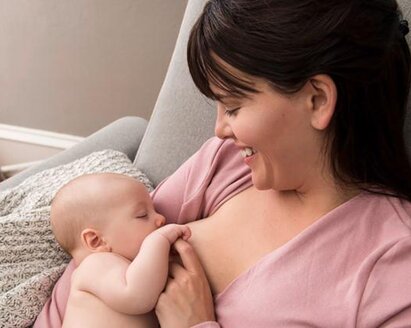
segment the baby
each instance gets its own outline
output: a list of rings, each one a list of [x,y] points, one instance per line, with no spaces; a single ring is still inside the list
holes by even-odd
[[[143,184],[130,177],[117,174],[100,173],[82,176],[73,180],[60,189],[53,200],[51,207],[51,225],[57,241],[73,257],[76,267],[72,277],[69,297],[63,324],[63,328],[94,327],[158,327],[157,321],[152,311],[168,277],[168,263],[170,247],[180,236],[186,240],[192,235],[187,226],[173,224],[165,225],[165,218],[156,212],[149,194]]]

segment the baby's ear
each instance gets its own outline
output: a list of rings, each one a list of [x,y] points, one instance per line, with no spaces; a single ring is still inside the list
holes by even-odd
[[[85,229],[81,232],[81,241],[84,247],[85,247],[92,252],[106,252],[111,251],[111,249],[104,239],[99,231],[94,229],[89,228]]]

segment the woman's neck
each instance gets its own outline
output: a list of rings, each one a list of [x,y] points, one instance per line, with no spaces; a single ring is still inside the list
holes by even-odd
[[[288,191],[272,191],[272,197],[276,197],[276,202],[286,211],[290,214],[290,217],[298,217],[305,218],[308,220],[314,220],[324,215],[359,194],[360,189],[353,187],[339,185],[335,180],[330,178],[326,179],[317,179],[311,184],[306,184],[304,188]]]

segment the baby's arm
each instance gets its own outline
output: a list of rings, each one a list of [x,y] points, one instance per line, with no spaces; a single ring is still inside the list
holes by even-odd
[[[137,307],[141,308],[142,314],[153,310],[160,294],[164,289],[168,276],[170,246],[181,236],[185,241],[191,236],[191,232],[188,226],[174,224],[170,224],[158,229],[146,237],[135,260],[130,265],[126,273],[126,280],[134,292],[134,301]]]
[[[149,312],[154,308],[167,280],[170,245],[174,243],[180,236],[187,240],[191,234],[190,229],[186,226],[173,224],[169,224],[155,231],[146,237],[137,256],[131,263],[121,256],[111,253],[96,253],[84,260],[73,277],[73,284],[77,281],[76,288],[93,294],[116,311],[129,314],[140,314]]]

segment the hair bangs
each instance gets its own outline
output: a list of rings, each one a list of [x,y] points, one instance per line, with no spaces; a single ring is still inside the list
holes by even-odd
[[[230,67],[222,58],[227,57],[223,55],[229,50],[223,48],[220,43],[216,41],[219,37],[212,33],[212,29],[209,27],[200,19],[196,23],[192,29],[188,43],[187,54],[188,64],[190,73],[195,84],[202,94],[211,99],[218,100],[224,95],[228,95],[236,97],[247,97],[247,93],[256,93],[259,91],[253,87],[254,83],[240,72],[234,72],[235,69]],[[220,93],[214,92],[211,86],[220,91]]]

